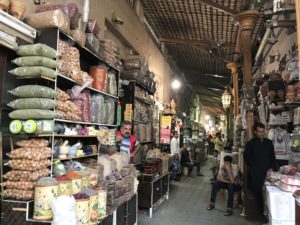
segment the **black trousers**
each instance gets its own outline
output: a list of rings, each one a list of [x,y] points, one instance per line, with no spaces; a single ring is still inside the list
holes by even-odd
[[[232,184],[223,182],[216,180],[213,185],[212,190],[210,201],[211,203],[215,204],[216,199],[218,191],[221,189],[226,189],[228,190],[228,194],[227,207],[232,209],[233,207],[234,196],[234,192],[235,192],[241,189],[240,185],[238,184]]]

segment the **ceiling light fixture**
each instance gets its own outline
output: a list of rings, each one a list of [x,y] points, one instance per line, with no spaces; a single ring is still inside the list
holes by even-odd
[[[175,90],[180,88],[181,87],[181,83],[178,79],[174,79],[171,84],[172,88],[175,89]]]
[[[225,110],[229,108],[231,103],[231,94],[228,87],[227,86],[221,98],[223,107]]]

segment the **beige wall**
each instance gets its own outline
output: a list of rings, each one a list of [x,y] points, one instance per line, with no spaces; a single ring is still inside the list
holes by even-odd
[[[129,43],[138,53],[148,59],[149,67],[150,71],[153,71],[156,75],[156,79],[159,83],[159,87],[157,93],[157,97],[160,102],[169,102],[170,94],[170,77],[173,73],[172,69],[164,57],[150,37],[144,25],[140,21],[140,19],[129,6],[126,0],[90,0],[90,18],[96,19],[102,30],[100,36],[113,39],[114,33],[106,28],[105,24],[105,20],[110,21],[113,13],[125,22],[123,25],[114,25],[115,28]],[[33,0],[22,0],[28,8],[26,14],[34,13],[34,7]],[[68,0],[73,2],[77,2],[79,6],[82,5],[82,0]],[[53,0],[48,2],[58,3],[66,2],[62,0]],[[122,50],[126,50],[126,46],[120,46]],[[122,55],[129,54],[123,51]]]

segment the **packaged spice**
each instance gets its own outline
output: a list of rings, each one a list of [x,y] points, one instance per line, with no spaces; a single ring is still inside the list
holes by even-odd
[[[17,50],[17,54],[21,56],[42,56],[53,59],[57,57],[57,51],[54,49],[45,44],[37,43],[38,44],[24,45],[20,45]]]
[[[9,112],[9,117],[13,119],[52,119],[57,117],[57,113],[54,113],[56,112],[50,110],[34,109],[18,109],[20,110],[15,110],[10,113]]]
[[[55,10],[32,14],[28,16],[24,19],[24,22],[36,29],[40,29],[53,28],[57,27],[59,29],[67,33],[71,32],[70,31],[70,22],[69,18],[65,15],[63,11],[59,9]]]
[[[86,42],[86,36],[84,32],[83,32],[78,28],[79,29],[71,30],[70,35],[71,33],[71,35],[78,44],[82,47],[84,47]]]
[[[93,33],[98,39],[100,36],[100,31],[101,31],[99,26],[98,25],[96,20],[90,19],[89,18],[88,23],[86,29],[86,31],[84,32],[89,33]]]
[[[49,145],[49,141],[44,139],[30,139],[28,140],[22,140],[17,142],[16,145],[22,147],[33,147],[37,148],[37,147],[41,148],[46,147]]]
[[[43,169],[34,171],[30,171],[14,170],[10,171],[3,175],[3,178],[10,181],[24,181],[33,182],[37,180],[42,177],[49,176],[50,172],[47,168]]]
[[[77,5],[74,3],[67,3],[65,4],[45,4],[37,5],[36,10],[37,13],[41,12],[50,11],[58,9],[60,9],[68,16],[70,21],[71,29],[75,29],[78,28],[80,15]]]
[[[25,190],[33,190],[35,184],[34,182],[18,181],[17,182],[11,181],[7,181],[2,183],[2,186],[8,189],[12,189]]]
[[[20,86],[12,90],[8,91],[11,94],[18,97],[25,98],[54,98],[56,95],[56,91],[48,87],[39,85],[22,85],[24,86]]]
[[[97,224],[98,220],[98,192],[92,189],[85,189],[81,192],[86,194],[90,197],[89,206],[89,224],[94,225],[92,224]]]
[[[43,177],[45,178],[40,178],[37,182],[35,187],[34,202],[34,209],[33,218],[37,220],[51,220],[53,216],[51,208],[51,201],[58,196],[58,184],[56,180],[52,178],[48,177]]]
[[[43,148],[33,148],[23,147],[25,148],[21,148],[15,149],[8,153],[7,154],[10,158],[15,159],[24,159],[37,160],[46,159],[52,156],[52,149],[50,148],[45,147]]]
[[[15,109],[52,109],[56,107],[56,101],[52,100],[54,99],[38,98],[21,98],[17,99],[8,103],[7,105],[12,108]]]
[[[3,190],[3,194],[4,198],[10,198],[20,200],[29,200],[33,199],[33,194],[34,192],[30,190],[26,190],[10,189],[5,189],[7,190]]]
[[[34,171],[44,169],[51,165],[51,164],[50,160],[45,159],[38,161],[29,160],[25,159],[17,159],[13,160],[9,160],[8,163],[8,164],[12,169],[16,170],[29,171]]]
[[[55,68],[57,67],[57,62],[54,60],[50,58],[41,56],[23,56],[25,57],[20,57],[13,60],[12,59],[12,63],[16,64],[16,65],[24,67],[33,66],[41,66],[54,69]]]

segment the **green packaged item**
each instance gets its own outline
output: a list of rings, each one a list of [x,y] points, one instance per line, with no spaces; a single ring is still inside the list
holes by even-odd
[[[18,120],[14,120],[10,122],[9,127],[10,132],[14,134],[19,134],[22,130],[23,126],[22,121]]]
[[[19,77],[23,77],[34,78],[42,76],[47,77],[52,79],[56,78],[57,74],[55,70],[47,68],[48,67],[38,66],[34,66],[32,67],[19,67],[9,71],[9,73],[10,73]]]
[[[35,122],[37,123],[37,129],[36,133],[39,134],[44,134],[53,133],[54,131],[54,121],[52,120],[39,120]]]
[[[57,95],[56,94],[55,90],[52,89],[45,86],[37,85],[22,85],[24,86],[20,86],[14,89],[9,91],[12,95],[23,98],[53,98]]]
[[[57,115],[54,111],[49,110],[31,109],[22,109],[20,110],[15,110],[10,113],[9,112],[9,117],[13,119],[52,119],[58,116]]]
[[[7,104],[10,107],[14,109],[54,109],[56,106],[57,105],[55,100],[51,99],[41,98],[19,98]]]
[[[37,124],[35,120],[29,120],[25,121],[23,125],[23,129],[25,133],[32,134],[36,132],[37,128]]]
[[[20,45],[17,51],[17,54],[21,56],[42,56],[53,59],[57,57],[57,51],[47,45],[38,43],[39,44],[25,45]]]
[[[12,63],[16,64],[16,65],[24,67],[29,66],[43,66],[49,68],[56,68],[58,64],[57,64],[56,60],[51,59],[46,57],[40,56],[23,56],[25,57],[20,57],[13,60],[12,59]]]

